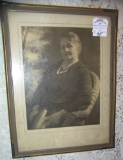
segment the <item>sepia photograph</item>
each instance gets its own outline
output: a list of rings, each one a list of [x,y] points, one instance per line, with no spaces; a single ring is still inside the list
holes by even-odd
[[[84,125],[92,125],[100,123],[100,100],[99,93],[100,87],[99,83],[100,71],[100,38],[92,36],[92,28],[78,28],[44,27],[22,27],[22,37],[24,64],[24,73],[25,87],[26,105],[27,121],[28,129],[38,129],[45,128],[64,127]]]
[[[25,5],[20,4],[19,5],[13,4],[2,5],[2,26],[6,75],[8,107],[8,112],[10,124],[10,132],[13,158],[53,154],[57,154],[83,151],[108,148],[114,147],[115,130],[114,125],[115,114],[116,74],[116,41],[117,19],[117,10],[104,9],[104,10],[88,8],[52,6],[52,7],[47,6]]]

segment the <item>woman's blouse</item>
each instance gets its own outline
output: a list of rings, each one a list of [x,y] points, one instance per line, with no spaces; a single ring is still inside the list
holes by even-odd
[[[83,110],[87,108],[91,101],[92,93],[92,87],[91,78],[89,72],[89,71],[82,62],[78,61],[69,68],[64,72],[58,72],[59,69],[62,63],[63,62],[59,62],[54,64],[50,67],[49,67],[45,73],[41,82],[37,88],[34,94],[32,102],[32,106],[39,105],[41,109],[42,108],[46,108],[48,112],[48,115],[59,111],[63,109],[66,111],[71,112],[81,110]]]

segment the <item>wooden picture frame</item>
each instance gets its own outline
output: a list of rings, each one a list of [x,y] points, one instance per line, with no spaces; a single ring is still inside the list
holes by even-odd
[[[1,3],[1,12],[5,60],[7,91],[10,128],[11,135],[12,153],[13,157],[20,157],[40,155],[74,152],[98,149],[110,148],[114,147],[115,130],[116,78],[116,53],[117,31],[118,11],[114,9],[97,9],[76,7],[48,6],[33,5],[9,3]]]

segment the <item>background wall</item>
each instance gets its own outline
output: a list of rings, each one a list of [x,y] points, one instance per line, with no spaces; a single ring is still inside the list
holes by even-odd
[[[105,8],[118,9],[119,11],[118,33],[117,48],[117,79],[116,110],[116,120],[115,129],[116,127],[115,134],[116,132],[115,141],[115,148],[111,149],[106,149],[95,151],[83,152],[64,154],[46,156],[29,158],[20,158],[20,160],[73,160],[121,160],[120,144],[123,143],[123,0],[5,0],[9,2],[24,3],[30,3],[34,4],[51,5],[72,6],[84,7],[97,8]],[[1,27],[0,30],[0,160],[11,160],[12,158],[11,152],[10,137],[9,129],[8,114],[6,95],[5,71],[4,66],[3,46],[2,41],[2,36]]]

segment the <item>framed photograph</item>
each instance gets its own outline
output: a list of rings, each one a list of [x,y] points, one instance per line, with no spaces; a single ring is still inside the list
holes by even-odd
[[[1,13],[5,59],[6,77],[7,87],[8,105],[10,125],[11,140],[13,157],[20,157],[41,155],[74,152],[108,148],[114,147],[115,129],[115,107],[116,85],[116,52],[117,30],[117,23],[118,11],[114,9],[98,9],[75,7],[47,6],[31,5],[8,3],[3,3],[1,6]]]

